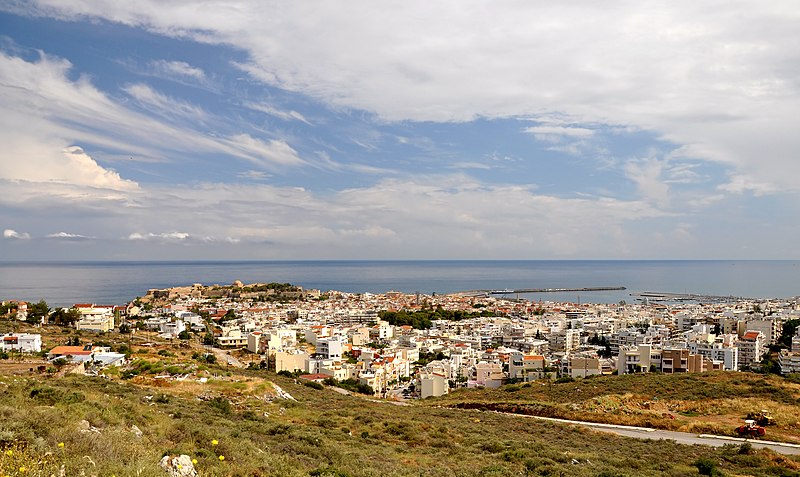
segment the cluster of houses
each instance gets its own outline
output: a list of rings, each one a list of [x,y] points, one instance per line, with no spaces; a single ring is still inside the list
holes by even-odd
[[[193,331],[213,336],[214,345],[223,348],[242,348],[271,363],[276,370],[301,374],[306,379],[352,380],[371,387],[377,396],[393,396],[410,386],[417,397],[444,395],[454,386],[497,387],[510,382],[526,382],[548,377],[586,378],[597,375],[658,372],[667,373],[746,370],[757,368],[771,345],[777,344],[786,322],[800,319],[797,300],[743,301],[721,304],[584,304],[542,303],[460,295],[424,296],[393,292],[382,294],[355,294],[335,292],[297,291],[298,299],[275,302],[256,301],[229,293],[209,296],[196,286],[179,291],[152,292],[153,303],[147,311],[133,304],[125,308],[76,305],[82,316],[77,328],[105,332],[125,321],[174,339]],[[380,319],[380,311],[425,311],[439,307],[446,310],[491,311],[497,316],[468,318],[458,321],[434,320],[428,330],[394,325]],[[788,349],[780,350],[779,361],[782,374],[800,373],[800,330]],[[105,349],[66,350],[60,346],[49,353],[54,356],[90,357],[97,361],[116,363]],[[21,346],[32,338],[7,336],[2,346]]]
[[[787,321],[800,319],[800,313],[796,301],[737,302],[711,305],[691,304],[587,304],[541,303],[459,295],[425,296],[392,292],[381,294],[326,293],[327,298],[265,304],[238,298],[217,297],[211,300],[196,293],[171,295],[169,303],[142,316],[147,328],[167,334],[186,329],[200,330],[206,325],[199,313],[205,314],[215,323],[212,329],[217,347],[242,348],[273,362],[276,371],[302,372],[306,379],[351,379],[370,386],[377,395],[385,396],[414,382],[416,395],[423,397],[445,394],[453,386],[496,387],[509,382],[530,381],[547,377],[569,376],[579,378],[616,373],[735,371],[757,368],[769,346],[776,344]],[[429,329],[395,326],[379,318],[380,311],[416,311],[438,308],[468,312],[479,309],[494,312],[497,316],[466,319],[458,321],[435,320]],[[786,374],[800,372],[800,333],[780,355],[781,371]],[[319,291],[310,291],[308,296],[320,297]]]
[[[74,363],[86,363],[103,367],[108,366],[123,366],[126,362],[124,354],[111,351],[110,347],[88,345],[61,345],[53,348],[47,352],[47,359],[52,362],[60,359]],[[42,352],[42,341],[41,334],[31,333],[9,333],[2,336],[0,343],[0,352],[14,352],[32,354],[38,354]]]

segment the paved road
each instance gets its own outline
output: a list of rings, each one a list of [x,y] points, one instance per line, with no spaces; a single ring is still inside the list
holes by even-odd
[[[728,444],[740,444],[746,442],[750,443],[754,448],[769,448],[782,454],[800,455],[800,444],[789,444],[770,441],[703,434],[688,433],[653,429],[639,427],[604,424],[531,416],[523,416],[543,420],[585,426],[599,431],[612,433],[623,436],[641,439],[666,440],[673,440],[678,443],[690,445],[697,444],[719,447]]]

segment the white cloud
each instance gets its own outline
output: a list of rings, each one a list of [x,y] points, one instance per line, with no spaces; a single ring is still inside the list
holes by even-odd
[[[559,126],[544,125],[540,126],[537,126],[525,128],[524,131],[533,134],[539,141],[554,142],[559,142],[565,138],[589,138],[594,135],[594,131],[590,129],[578,127],[569,127]]]
[[[699,164],[676,163],[668,165],[665,171],[665,175],[669,177],[664,183],[671,184],[696,184],[706,182],[710,179],[708,176],[698,173],[696,170]]]
[[[267,114],[276,117],[285,121],[293,120],[302,122],[311,125],[311,123],[299,112],[292,110],[287,111],[277,108],[270,104],[262,103],[249,102],[244,104],[244,106],[250,109],[266,113]]]
[[[756,196],[760,196],[776,192],[776,187],[772,184],[761,182],[754,178],[743,175],[732,175],[729,179],[728,183],[720,185],[717,189],[724,191],[737,194],[741,194],[745,192],[750,192]]]
[[[655,5],[627,0],[612,4],[466,1],[436,2],[411,1],[389,8],[381,2],[360,1],[345,10],[326,2],[249,2],[198,9],[185,2],[165,4],[161,1],[68,3],[45,0],[15,8],[68,18],[100,17],[127,25],[144,27],[161,34],[235,46],[249,52],[249,59],[238,66],[258,80],[320,99],[333,106],[371,111],[388,120],[466,121],[478,117],[548,117],[560,113],[583,124],[624,126],[653,132],[697,154],[693,159],[720,161],[773,190],[797,190],[800,165],[795,152],[800,149],[796,118],[800,105],[800,54],[794,46],[800,41],[800,27],[795,0],[758,1],[702,2],[682,0]]]
[[[70,171],[63,179],[55,176],[51,176],[50,180],[62,180],[69,183],[78,184],[89,185],[94,187],[125,191],[134,191],[139,189],[138,184],[132,181],[122,179],[119,174],[114,171],[100,167],[97,163],[78,146],[72,146],[64,149],[64,154],[67,158],[66,168]],[[55,173],[51,170],[50,175]]]
[[[0,83],[3,94],[4,113],[0,118],[0,143],[4,144],[6,159],[0,161],[0,177],[36,181],[49,180],[64,181],[90,185],[94,177],[104,186],[128,191],[136,184],[120,179],[114,186],[111,172],[98,165],[97,161],[70,148],[77,144],[90,144],[113,151],[124,151],[125,157],[162,158],[169,155],[174,160],[200,154],[223,154],[258,163],[263,167],[304,165],[296,151],[281,139],[264,140],[244,134],[212,136],[194,129],[198,121],[211,120],[201,109],[162,94],[143,84],[129,85],[126,90],[150,115],[127,108],[93,86],[87,77],[70,78],[71,64],[67,61],[42,54],[35,63],[0,52]],[[67,162],[58,157],[66,149]],[[68,163],[78,164],[74,172]],[[97,165],[92,173],[90,163]],[[79,172],[80,178],[71,177]]]
[[[248,171],[237,173],[237,177],[245,179],[258,180],[263,180],[267,179],[272,176],[263,171],[248,170]]]
[[[624,168],[626,176],[636,184],[639,194],[646,199],[655,203],[661,206],[667,205],[668,200],[669,187],[661,176],[664,168],[664,161],[652,158],[648,159],[632,160],[627,162]]]
[[[202,69],[193,66],[188,63],[181,61],[176,61],[159,60],[151,62],[151,66],[155,73],[167,78],[173,77],[181,80],[190,79],[202,83],[206,81],[206,74]]]
[[[61,232],[54,233],[46,235],[46,238],[70,241],[78,241],[89,240],[93,238],[88,236],[77,234],[68,233],[63,231]]]
[[[280,165],[283,166],[291,166],[304,164],[304,161],[299,157],[297,152],[289,144],[282,140],[273,139],[265,142],[248,134],[238,134],[224,141],[228,145],[231,152],[256,164],[264,166]]]
[[[156,240],[172,242],[178,242],[185,241],[190,238],[190,234],[183,232],[153,233],[147,233],[133,232],[126,238],[131,241],[141,241]]]
[[[491,166],[487,164],[478,162],[456,162],[449,165],[448,168],[459,169],[474,169],[491,170]]]
[[[20,233],[12,229],[5,229],[2,236],[6,239],[14,239],[25,240],[30,239],[30,235],[27,233]]]
[[[173,117],[180,117],[196,121],[204,121],[208,119],[207,113],[200,108],[191,104],[171,98],[156,91],[146,84],[139,83],[128,85],[122,89],[136,100],[144,107],[150,111],[162,116]]]
[[[632,160],[621,168],[638,189],[641,200],[619,200],[590,196],[571,198],[538,192],[535,186],[489,185],[461,175],[386,179],[350,190],[320,192],[262,184],[139,185],[106,168],[103,155],[88,155],[75,145],[109,150],[122,157],[179,158],[201,154],[234,156],[253,164],[244,177],[265,178],[265,170],[318,164],[304,160],[289,140],[217,127],[213,136],[193,128],[191,120],[215,121],[209,113],[141,84],[128,85],[119,99],[98,89],[89,77],[77,77],[68,61],[44,55],[35,61],[0,55],[0,141],[6,154],[0,161],[0,197],[5,221],[41,237],[47,232],[19,220],[30,209],[61,222],[49,230],[72,230],[65,211],[86,213],[96,222],[87,224],[87,236],[108,237],[109,229],[142,246],[231,242],[251,252],[266,241],[275,246],[260,253],[279,257],[346,256],[508,257],[647,256],[645,234],[636,228],[637,221],[652,224],[666,217],[663,208],[675,199],[669,186],[703,183],[702,169],[681,162],[718,161],[734,169],[712,197],[692,196],[693,206],[722,205],[733,193],[760,195],[798,189],[800,137],[797,131],[799,53],[792,46],[800,40],[795,3],[779,0],[768,4],[737,0],[723,4],[681,0],[654,6],[626,0],[612,4],[576,3],[406,2],[389,10],[384,3],[358,2],[349,10],[323,2],[219,4],[200,9],[190,2],[45,2],[40,13],[68,18],[103,18],[170,36],[228,45],[250,55],[239,66],[258,80],[315,97],[340,112],[356,107],[381,121],[465,121],[475,118],[517,117],[535,125],[526,131],[556,149],[580,155],[606,132],[645,132],[682,146],[664,159]],[[163,74],[194,81],[208,76],[186,62],[153,62]],[[266,102],[248,105],[280,119],[306,121],[301,113]],[[396,172],[361,164],[340,164],[320,154],[322,168],[389,174]],[[379,153],[382,142],[375,136],[347,131],[366,152]],[[662,236],[688,236],[689,228],[669,223]],[[26,2],[14,8],[39,8]],[[186,232],[154,233],[148,231],[181,230]],[[410,144],[409,134],[396,140]],[[463,167],[479,166],[465,159]]]

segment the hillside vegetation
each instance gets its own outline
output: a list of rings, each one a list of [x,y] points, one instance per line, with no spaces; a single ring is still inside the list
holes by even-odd
[[[435,407],[463,402],[489,402],[504,396],[506,402],[544,402],[546,393],[566,406],[633,392],[628,386],[641,386],[635,395],[663,395],[663,399],[690,399],[692,392],[668,389],[679,380],[649,385],[646,377],[620,378],[508,390],[456,393],[446,398],[405,406],[340,394],[330,389],[315,389],[284,377],[257,370],[226,370],[210,365],[205,372],[211,377],[204,385],[191,377],[183,381],[158,379],[146,373],[128,379],[79,376],[5,376],[0,381],[0,446],[0,472],[4,475],[31,475],[166,476],[156,465],[164,454],[188,454],[198,461],[196,466],[201,476],[331,476],[342,477],[415,476],[689,476],[712,467],[728,475],[783,476],[800,475],[798,460],[736,444],[719,449],[701,446],[683,446],[667,441],[638,441],[578,428],[494,413]],[[748,389],[749,378],[733,375],[727,384],[721,376],[698,377],[730,390]],[[297,400],[280,399],[274,382]],[[739,391],[730,398],[748,397],[751,391]],[[778,400],[789,401],[789,394],[778,393]]]
[[[201,476],[330,476],[334,477],[467,476],[690,476],[711,469],[729,476],[800,476],[800,459],[735,444],[718,449],[702,446],[684,446],[665,441],[639,441],[572,426],[480,411],[492,408],[541,415],[730,434],[747,412],[768,408],[778,421],[768,429],[768,439],[796,440],[799,436],[798,409],[799,385],[787,379],[744,373],[612,376],[565,383],[514,384],[495,390],[461,390],[442,398],[430,399],[404,406],[354,395],[343,395],[330,388],[319,389],[264,370],[228,367],[197,340],[166,341],[151,333],[94,335],[43,329],[46,348],[69,341],[94,341],[130,355],[131,364],[127,368],[106,370],[96,377],[74,374],[68,365],[54,372],[37,373],[42,358],[14,356],[0,362],[0,476],[166,476],[157,464],[163,455],[191,455]],[[276,384],[297,400],[282,398]]]
[[[750,412],[768,410],[776,420],[776,424],[769,427],[767,437],[772,440],[800,443],[800,383],[776,376],[745,373],[718,372],[698,374],[646,374],[600,377],[568,382],[517,384],[504,386],[496,390],[460,390],[428,404],[451,407],[493,410],[515,413],[597,422],[640,426],[682,431],[734,435],[734,430]]]

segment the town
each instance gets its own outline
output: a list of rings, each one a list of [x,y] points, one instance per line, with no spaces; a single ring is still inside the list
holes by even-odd
[[[701,373],[709,371],[760,371],[786,375],[800,372],[800,310],[797,299],[771,300],[735,300],[724,303],[653,303],[583,304],[527,301],[486,295],[427,295],[390,292],[380,294],[309,290],[288,284],[244,284],[238,281],[230,285],[193,286],[151,290],[126,305],[76,304],[69,308],[50,310],[44,302],[3,301],[1,313],[39,327],[57,325],[102,335],[114,331],[129,334],[149,332],[176,342],[192,340],[204,346],[210,356],[220,357],[230,366],[265,368],[304,380],[334,385],[393,400],[441,396],[458,387],[498,388],[502,385],[548,379],[565,381],[602,375],[640,373]],[[41,335],[34,333],[8,333],[3,337],[0,349],[5,357],[11,352],[45,355],[48,363],[83,363],[82,369],[127,366],[124,350],[84,343],[64,344],[43,351]]]

